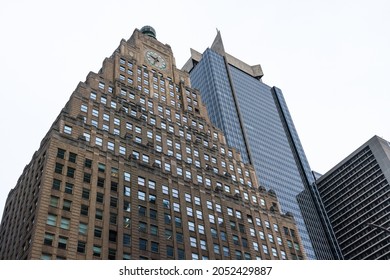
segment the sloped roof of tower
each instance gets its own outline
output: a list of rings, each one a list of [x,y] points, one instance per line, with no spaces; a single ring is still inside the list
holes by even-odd
[[[244,62],[225,52],[221,33],[217,28],[217,34],[210,48],[211,49],[219,54],[225,58],[227,63],[235,67],[257,79],[261,79],[264,75],[260,64],[255,65],[251,66]],[[191,57],[189,59],[182,68],[182,70],[190,72],[195,65],[201,60],[202,54],[196,50],[190,49],[191,53]]]
[[[221,35],[220,31],[217,28],[217,34],[212,44],[211,49],[215,51],[223,56],[225,56],[225,51]]]

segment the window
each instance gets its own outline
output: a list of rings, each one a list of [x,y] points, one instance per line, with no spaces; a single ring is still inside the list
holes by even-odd
[[[44,245],[52,246],[54,238],[54,234],[49,233],[45,233],[44,238]]]
[[[175,198],[179,198],[179,191],[176,189],[172,189],[172,196]]]
[[[272,253],[274,257],[278,257],[278,256],[276,248],[271,248]]]
[[[82,198],[86,199],[90,199],[89,198],[90,191],[88,189],[84,188],[83,187],[82,194]]]
[[[55,168],[55,173],[62,174],[62,172],[64,165],[59,163],[56,163]]]
[[[178,203],[173,203],[173,208],[175,212],[180,212],[180,204]]]
[[[130,202],[126,201],[124,201],[123,207],[125,212],[131,212],[131,206]]]
[[[295,231],[292,229],[290,229],[290,233],[292,237],[295,237]]]
[[[220,252],[219,245],[217,244],[213,244],[214,253],[216,254],[220,254]]]
[[[131,191],[130,187],[128,186],[124,186],[124,196],[129,197],[130,197]]]
[[[269,254],[268,249],[268,247],[267,246],[263,244],[262,246],[264,254]]]
[[[101,203],[103,203],[104,199],[104,194],[99,192],[97,192],[96,202]]]
[[[143,162],[148,163],[149,163],[149,156],[144,154],[143,153],[142,158]]]
[[[58,243],[58,248],[61,249],[66,249],[67,245],[68,238],[67,237],[59,236]]]
[[[116,208],[118,205],[118,199],[115,197],[110,197],[110,207]]]
[[[147,240],[143,239],[139,239],[139,249],[142,250],[147,250]]]
[[[255,251],[259,251],[259,244],[257,242],[253,242],[253,247]]]
[[[55,196],[51,196],[50,201],[50,206],[57,207],[58,207],[59,199],[59,198]]]
[[[139,186],[143,186],[144,188],[145,184],[145,178],[139,176],[138,179],[138,184]]]
[[[222,231],[220,232],[221,240],[226,241],[227,241],[227,237],[226,232]]]
[[[165,163],[165,170],[166,172],[170,172],[171,170],[171,165],[169,163]]]
[[[213,238],[217,238],[218,237],[217,232],[215,228],[211,228],[211,230],[210,228],[211,234]]]
[[[233,237],[233,243],[236,245],[240,245],[239,242],[239,237],[236,235],[231,236]]]
[[[83,112],[87,112],[88,109],[87,105],[83,104],[81,106],[81,111]]]
[[[140,206],[139,204],[138,209],[138,213],[140,217],[145,217],[146,215],[146,207]]]
[[[159,243],[155,242],[152,241],[151,244],[151,251],[155,253],[158,253],[159,251]]]
[[[83,180],[85,183],[90,183],[91,181],[91,174],[89,173],[84,173]]]
[[[57,179],[53,179],[52,189],[56,190],[60,190],[61,186],[61,181]]]
[[[65,186],[65,193],[71,194],[73,193],[73,189],[74,185],[70,183],[66,183]]]
[[[146,193],[141,191],[138,191],[138,199],[144,201],[146,200]]]
[[[204,225],[199,224],[198,227],[198,232],[201,234],[205,234],[205,232]]]
[[[96,137],[95,140],[95,144],[99,146],[102,146],[103,145],[103,141],[102,138],[98,137]]]
[[[223,246],[223,256],[225,257],[229,257],[230,252],[229,254],[229,248],[225,246]]]
[[[66,151],[62,149],[58,148],[57,151],[57,157],[63,159],[65,158],[65,155]]]
[[[149,202],[155,204],[156,202],[156,195],[150,194],[149,195]]]
[[[126,172],[124,172],[124,181],[130,182],[130,177],[131,177],[130,173]]]
[[[262,240],[265,240],[265,236],[263,231],[259,231],[259,235]]]
[[[190,243],[191,247],[192,247],[196,248],[197,246],[197,241],[195,237],[190,237]]]
[[[75,170],[75,168],[69,167],[67,169],[67,176],[71,178],[74,178]]]
[[[162,193],[168,195],[169,193],[169,188],[167,186],[163,185],[162,186]]]
[[[101,255],[101,246],[95,245],[93,247],[93,256],[100,257]]]
[[[150,231],[151,235],[153,235],[157,236],[158,234],[158,227],[154,225],[150,225]]]
[[[62,217],[61,216],[60,228],[65,229],[69,229],[70,225],[70,219]]]
[[[207,245],[206,240],[200,240],[200,246],[202,250],[207,250]]]
[[[92,115],[96,117],[100,116],[99,115],[99,111],[97,109],[93,109],[92,111]]]
[[[77,250],[78,253],[85,253],[85,251],[86,243],[82,241],[78,241]]]
[[[95,218],[99,220],[102,220],[103,216],[103,210],[99,209],[96,209]]]
[[[72,134],[72,127],[67,125],[65,125],[64,128],[64,133],[68,134]]]
[[[191,207],[187,207],[187,216],[192,217],[194,215],[193,212],[193,211]]]
[[[87,205],[82,204],[81,206],[80,213],[81,215],[88,216],[88,212],[89,208]]]
[[[72,202],[68,200],[64,199],[63,204],[63,210],[68,211],[70,211],[71,207],[71,204]]]

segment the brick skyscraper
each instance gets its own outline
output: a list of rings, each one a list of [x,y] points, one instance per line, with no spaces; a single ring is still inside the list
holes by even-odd
[[[10,191],[5,207],[0,229],[0,259],[7,259],[302,259],[306,258],[294,220],[290,214],[281,214],[275,194],[261,187],[252,166],[243,162],[240,153],[226,144],[224,134],[211,123],[198,91],[191,88],[188,73],[177,69],[171,48],[157,40],[154,29],[147,26],[135,30],[130,39],[121,41],[119,46],[110,57],[105,59],[99,73],[89,72],[85,82],[80,82],[21,175],[14,189]]]

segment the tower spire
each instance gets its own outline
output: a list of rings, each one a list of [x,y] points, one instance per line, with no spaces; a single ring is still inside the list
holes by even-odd
[[[217,34],[212,44],[211,49],[215,51],[223,56],[225,55],[225,52],[223,43],[221,35],[221,32],[220,32],[217,27]]]

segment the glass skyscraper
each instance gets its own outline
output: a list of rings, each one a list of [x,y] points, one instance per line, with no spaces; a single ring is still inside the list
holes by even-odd
[[[314,179],[281,90],[275,87],[271,87],[262,82],[263,73],[260,65],[250,66],[225,52],[219,31],[212,45],[203,54],[191,49],[191,57],[182,69],[190,73],[192,87],[199,89],[203,101],[206,105],[210,118],[215,125],[224,131],[229,145],[238,149],[244,161],[248,162],[254,165],[260,184],[268,190],[273,189],[278,196],[282,212],[288,212],[292,213],[297,223],[304,246],[309,259],[329,259],[338,258],[322,223],[313,196],[313,189]]]

